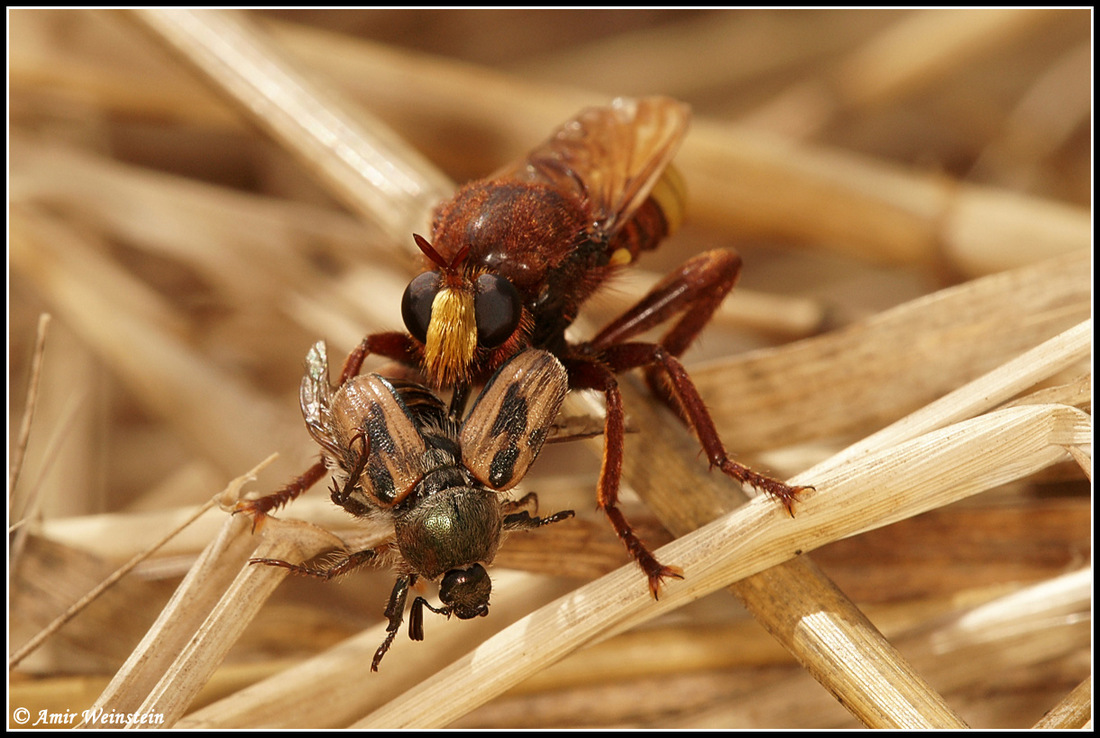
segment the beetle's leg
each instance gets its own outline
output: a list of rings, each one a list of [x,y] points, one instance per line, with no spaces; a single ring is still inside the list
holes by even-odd
[[[503,521],[502,526],[503,530],[528,530],[563,521],[574,517],[574,511],[570,510],[564,510],[544,518],[530,515],[529,511],[524,511],[506,516]]]
[[[506,500],[501,503],[501,510],[506,516],[514,513],[518,510],[529,510],[537,513],[538,503],[537,493],[529,492],[521,498],[517,500]]]
[[[388,619],[387,634],[383,642],[377,650],[372,661],[371,671],[377,672],[379,663],[391,645],[400,627],[410,587],[415,583],[417,576],[413,574],[407,574],[397,578],[384,614]]]
[[[410,609],[409,635],[411,640],[420,641],[424,641],[423,624],[423,609],[426,608],[434,613],[447,616],[449,618],[452,611],[450,607],[435,608],[424,597],[417,597],[414,601]]]
[[[504,530],[526,530],[540,527],[573,518],[575,514],[573,510],[563,510],[543,518],[531,515],[526,511],[509,515],[504,518],[502,525]]]
[[[367,356],[373,354],[384,356],[411,366],[419,366],[422,351],[408,334],[398,332],[369,334],[346,358],[340,380],[341,385],[359,373]],[[291,502],[311,487],[324,476],[326,467],[323,460],[319,460],[303,473],[276,492],[255,499],[238,501],[234,509],[234,513],[242,512],[252,517],[254,530],[262,524],[265,515]]]
[[[603,357],[611,369],[617,372],[639,367],[658,368],[667,376],[669,387],[675,394],[678,404],[701,444],[712,466],[717,466],[726,474],[741,482],[770,495],[782,502],[788,513],[793,516],[793,506],[800,492],[813,488],[790,486],[778,480],[760,474],[730,459],[717,432],[712,419],[690,377],[679,361],[661,345],[644,343],[623,343],[605,349]]]
[[[661,582],[666,577],[683,578],[680,568],[667,566],[659,563],[646,546],[636,535],[618,506],[618,497],[622,472],[622,465],[625,440],[625,425],[621,394],[612,368],[596,360],[574,357],[566,362],[570,378],[570,387],[596,389],[605,392],[606,412],[604,436],[604,451],[597,491],[598,504],[608,518],[617,535],[646,574],[652,595],[657,598]]]
[[[468,399],[470,387],[466,381],[454,384],[451,400],[448,411],[448,416],[460,422],[464,415],[466,406]]]
[[[309,468],[304,474],[296,478],[279,491],[255,499],[238,501],[234,509],[233,513],[244,512],[253,518],[253,531],[262,523],[264,518],[269,512],[286,504],[295,499],[312,486],[325,474],[326,466],[323,458]],[[334,502],[355,514],[364,514],[349,502],[351,491],[361,475],[369,456],[369,439],[364,432],[357,436],[363,443],[363,450],[360,454],[356,465],[343,488],[334,487],[331,495]]]
[[[233,509],[233,513],[245,513],[253,519],[253,530],[262,525],[265,516],[270,512],[286,504],[295,499],[311,487],[325,475],[326,466],[323,460],[318,460],[302,474],[294,479],[278,491],[258,498],[238,501]]]
[[[357,517],[369,515],[370,509],[352,496],[356,488],[361,482],[361,478],[368,462],[370,451],[370,442],[368,433],[365,429],[359,431],[349,442],[349,452],[352,444],[357,440],[361,442],[362,447],[354,466],[348,473],[344,485],[340,486],[334,481],[330,496],[333,502]]]
[[[279,559],[259,558],[253,558],[248,561],[252,564],[262,564],[284,568],[294,574],[314,577],[324,580],[329,580],[348,573],[374,560],[378,555],[378,549],[368,549],[351,553],[346,553],[339,557],[331,560],[320,566],[311,566],[303,564],[293,564]]]
[[[502,503],[501,510],[504,516],[501,527],[505,530],[527,530],[562,521],[573,517],[575,513],[571,510],[560,511],[543,519],[532,514],[538,510],[538,499],[536,493],[530,492],[518,500],[507,500]]]

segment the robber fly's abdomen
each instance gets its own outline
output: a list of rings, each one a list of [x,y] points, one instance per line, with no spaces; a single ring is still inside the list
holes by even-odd
[[[648,197],[631,218],[613,238],[611,244],[611,263],[618,265],[628,264],[636,260],[641,252],[655,249],[665,239],[677,231],[682,222],[685,209],[686,191],[681,177],[674,167],[669,166],[661,176]]]

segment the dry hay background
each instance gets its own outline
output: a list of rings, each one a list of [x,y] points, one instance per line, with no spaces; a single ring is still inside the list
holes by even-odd
[[[158,714],[177,727],[549,727],[764,728],[1081,726],[1091,724],[1091,11],[909,11],[74,11],[12,10],[10,19],[9,372],[9,706],[67,716],[94,704],[109,714]],[[734,455],[817,488],[792,520],[760,498],[742,506],[736,486],[708,471],[692,438],[627,380],[629,509],[654,545],[672,542],[660,555],[687,573],[655,603],[593,503],[600,439],[549,446],[526,482],[547,510],[576,508],[579,519],[507,541],[496,564],[493,613],[475,622],[428,621],[424,644],[400,636],[376,675],[368,673],[393,575],[369,570],[329,585],[243,565],[249,555],[305,555],[335,540],[307,520],[348,539],[361,532],[317,490],[298,501],[257,535],[210,503],[274,451],[280,456],[243,489],[269,492],[306,467],[316,452],[300,423],[295,394],[306,349],[321,337],[338,356],[367,332],[398,327],[398,298],[414,267],[411,234],[453,182],[483,175],[522,153],[583,106],[618,96],[661,93],[690,102],[696,118],[678,160],[692,197],[687,227],[585,312],[581,332],[617,313],[654,277],[706,247],[737,247],[747,263],[737,291],[685,359]],[[139,562],[58,630],[48,626],[135,556]],[[205,513],[148,557],[139,557],[206,503]],[[572,413],[598,412],[575,397]]]

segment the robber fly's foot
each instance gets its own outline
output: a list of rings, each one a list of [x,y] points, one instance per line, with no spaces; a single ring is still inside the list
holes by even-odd
[[[268,517],[268,513],[273,506],[265,504],[265,497],[251,500],[240,500],[236,503],[231,512],[232,515],[242,514],[251,519],[251,527],[252,533],[256,533],[262,529]]]
[[[795,504],[803,493],[815,491],[812,486],[792,486],[773,478],[758,473],[727,458],[718,462],[718,466],[727,474],[740,482],[781,502],[789,515],[793,518]]]
[[[683,579],[683,571],[679,567],[662,565],[653,558],[651,556],[649,562],[640,562],[647,575],[650,591],[654,600],[658,600],[661,585],[664,580],[670,578],[679,579]]]

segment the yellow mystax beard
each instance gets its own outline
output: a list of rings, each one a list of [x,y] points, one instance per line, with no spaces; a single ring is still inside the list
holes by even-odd
[[[470,292],[446,288],[439,291],[433,301],[431,316],[426,338],[425,351],[425,368],[433,383],[441,387],[449,386],[458,380],[465,379],[469,366],[473,359],[477,344],[477,333],[474,308],[474,295]]]

